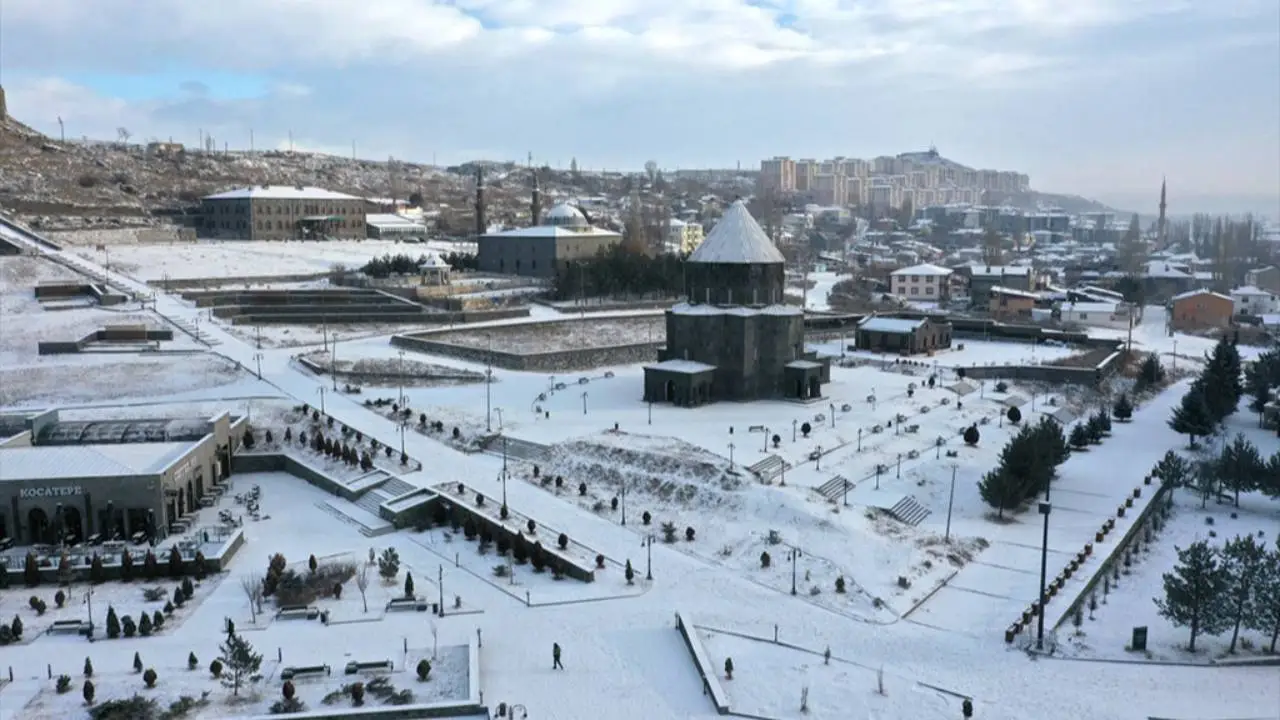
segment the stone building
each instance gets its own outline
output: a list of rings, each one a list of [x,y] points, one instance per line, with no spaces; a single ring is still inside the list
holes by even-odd
[[[859,323],[856,333],[856,347],[861,350],[909,355],[929,352],[950,347],[952,330],[950,323],[926,318],[908,319],[870,316]]]
[[[24,416],[0,416],[0,477],[0,539],[17,545],[98,542],[115,538],[128,539],[139,533],[163,538],[211,501],[210,493],[230,474],[230,455],[238,447],[245,420],[225,413],[213,418],[123,420],[104,421],[59,421],[56,410]]]
[[[367,234],[366,214],[367,204],[363,198],[314,187],[265,185],[233,190],[204,197],[201,202],[201,216],[197,231],[201,237],[250,240],[283,240],[364,239]]]
[[[830,379],[829,363],[804,348],[804,318],[800,307],[784,305],[785,260],[740,200],[733,204],[686,262],[686,300],[666,312],[666,347],[659,352],[659,362],[645,367],[644,398],[647,402],[668,402],[689,407],[719,400],[747,401],[764,398],[789,398],[808,400],[821,397],[821,385]]]
[[[554,277],[558,269],[568,262],[595,258],[600,253],[620,243],[622,236],[618,233],[593,226],[581,210],[569,204],[560,204],[548,211],[539,224],[528,227],[483,234],[478,237],[477,263],[481,272],[541,277]],[[538,216],[540,212],[535,203],[533,215]]]

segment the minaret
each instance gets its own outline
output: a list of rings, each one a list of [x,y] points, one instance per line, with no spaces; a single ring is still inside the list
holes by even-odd
[[[483,236],[487,231],[487,223],[485,215],[484,190],[484,172],[483,167],[478,166],[476,172],[476,188],[475,211],[476,233],[477,237]]]
[[[1157,225],[1157,247],[1162,250],[1164,249],[1166,240],[1167,218],[1166,214],[1167,206],[1167,184],[1166,179],[1162,177],[1162,184],[1160,193],[1159,208],[1159,213]]]
[[[532,174],[532,189],[531,212],[531,226],[537,226],[540,224],[541,212],[541,203],[539,183],[537,171],[533,169]]]

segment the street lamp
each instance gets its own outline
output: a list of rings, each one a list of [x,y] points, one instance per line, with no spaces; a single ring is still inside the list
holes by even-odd
[[[195,339],[198,343],[200,341],[199,318],[200,316],[197,314],[194,318]]]
[[[322,415],[326,415],[325,406],[325,395],[326,389],[324,386],[320,386],[318,389],[320,396],[320,410]]]
[[[944,543],[949,542],[949,535],[951,522],[956,474],[958,466],[956,463],[951,463],[952,471],[949,495],[948,508],[946,523],[946,528],[944,538]]]
[[[796,442],[797,434],[796,436],[798,424],[798,420],[793,419],[793,443]]]
[[[581,395],[583,404],[583,411],[584,417],[587,413],[587,400],[588,394],[585,390]]]
[[[902,454],[898,452],[897,456],[896,467],[896,479],[900,479],[900,473]]]
[[[404,362],[405,350],[399,350],[398,353],[399,362],[398,375],[399,401],[402,408],[404,404]],[[336,337],[335,339],[335,347],[336,345]]]
[[[503,462],[501,474],[502,488],[502,506],[507,508],[507,489],[508,467],[508,441],[507,437],[503,436],[502,448],[503,456]]]
[[[256,348],[260,350],[262,346],[261,341],[261,329],[259,325],[255,325],[255,334]]]
[[[260,381],[262,379],[261,362],[263,357],[262,353],[255,353],[253,357],[256,362],[257,372],[257,376]]]
[[[406,454],[405,447],[405,432],[408,425],[407,421],[402,420],[398,425],[398,429],[400,437],[400,450],[402,458]]]
[[[621,525],[626,527],[626,495],[627,487],[624,474],[621,484]]]
[[[768,453],[768,444],[770,436],[770,429],[767,427],[763,427],[763,445],[762,452]]]
[[[642,542],[642,546],[646,548],[647,552],[646,563],[646,580],[651,581],[653,580],[652,571],[652,547],[656,537],[652,534],[648,534]]]
[[[92,603],[93,589],[91,585],[88,589],[85,596],[85,601],[87,605],[88,613],[88,637],[91,642],[93,638],[93,622]]]
[[[338,340],[336,331],[331,346],[331,375],[333,384],[332,388],[335,393],[338,389],[336,379],[336,348]]]
[[[731,442],[728,444],[730,464],[730,469],[733,469],[734,465],[734,452],[735,444]]]
[[[862,428],[858,428],[857,433],[857,444],[856,451],[859,452],[861,451],[861,441],[863,432]]]
[[[648,425],[652,425],[652,413],[653,403],[650,399],[647,404],[648,404]]]
[[[820,445],[816,447],[815,466],[815,470],[820,470],[820,463],[822,455],[822,449]]]
[[[499,426],[498,430],[500,434],[503,430],[503,408],[494,408],[492,412],[497,415],[497,416]]]
[[[792,564],[791,593],[793,596],[797,595],[796,573],[797,569],[797,561],[801,554],[800,548],[790,547],[789,558]]]
[[[1048,500],[1038,503],[1038,511],[1044,517],[1039,588],[1038,621],[1036,649],[1043,650],[1045,605],[1046,600],[1045,593],[1047,565],[1047,547],[1049,523],[1049,517],[1051,510],[1051,504]]]
[[[836,425],[836,409],[834,404],[830,404],[829,406],[831,418],[831,423],[833,429]]]
[[[492,361],[492,333],[486,333],[487,346],[485,378],[486,398],[486,432],[492,432],[491,405]]]

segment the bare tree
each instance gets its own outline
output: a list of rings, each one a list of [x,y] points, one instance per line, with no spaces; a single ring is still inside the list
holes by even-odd
[[[262,587],[261,581],[255,575],[243,575],[240,580],[241,586],[249,602],[252,622],[256,623],[256,615],[261,610]]]
[[[369,586],[369,565],[362,565],[356,575],[356,584],[361,596],[363,605],[363,612],[368,613],[367,598],[367,590]]]
[[[118,138],[120,143],[127,144],[132,134],[127,128],[123,127],[118,127],[117,132]]]
[[[651,183],[655,181],[658,171],[658,164],[653,159],[645,162],[644,166],[645,172],[650,182]]]

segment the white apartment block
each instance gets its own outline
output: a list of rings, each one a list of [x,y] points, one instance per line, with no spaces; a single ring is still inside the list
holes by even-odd
[[[896,270],[890,274],[890,292],[895,296],[908,301],[931,302],[940,302],[950,299],[950,279],[953,271],[947,268],[929,264],[923,264]]]
[[[1246,314],[1256,316],[1274,314],[1280,309],[1280,303],[1276,295],[1252,285],[1245,285],[1230,291],[1229,295],[1235,304],[1235,310],[1237,314]]]

